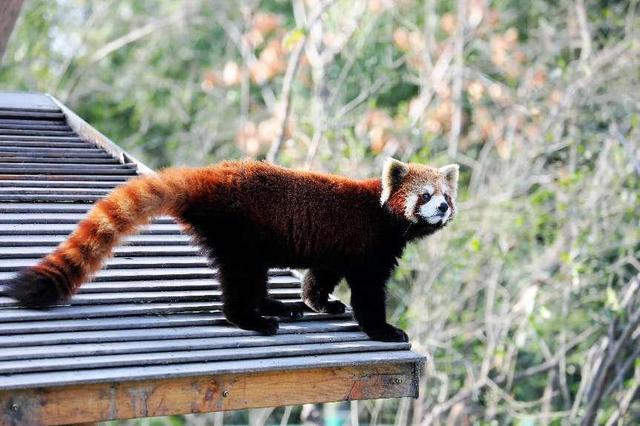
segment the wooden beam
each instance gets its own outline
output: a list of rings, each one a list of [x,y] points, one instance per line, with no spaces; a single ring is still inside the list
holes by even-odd
[[[4,0],[0,2],[0,62],[1,64],[8,42],[8,40],[12,32],[24,0]]]
[[[325,368],[182,378],[97,384],[63,387],[0,391],[0,425],[16,426],[69,424],[190,413],[209,412],[321,402],[418,396],[418,379],[422,362],[347,367]]]

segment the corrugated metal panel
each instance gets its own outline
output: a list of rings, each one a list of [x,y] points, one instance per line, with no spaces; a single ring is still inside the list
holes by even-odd
[[[418,362],[423,359],[409,350],[409,345],[374,342],[361,332],[349,313],[338,315],[307,314],[300,320],[292,322],[283,321],[277,336],[263,336],[228,325],[221,313],[220,291],[215,272],[170,217],[162,217],[123,243],[91,283],[87,283],[68,305],[46,310],[25,310],[0,293],[0,390],[42,386],[258,371],[391,362]],[[60,108],[45,95],[0,94],[0,279],[10,278],[19,268],[31,265],[61,242],[96,200],[124,181],[137,174],[135,163],[122,164],[103,149],[79,137],[68,124]],[[300,302],[300,280],[289,270],[270,271],[269,290],[274,297],[289,303]]]

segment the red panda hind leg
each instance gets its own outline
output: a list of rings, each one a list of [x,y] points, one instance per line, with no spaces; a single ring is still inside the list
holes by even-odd
[[[276,318],[262,316],[258,312],[259,303],[267,296],[267,268],[248,265],[239,265],[229,262],[218,261],[218,276],[222,290],[223,312],[227,321],[243,329],[256,331],[262,334],[269,335],[276,334],[279,324]]]
[[[329,296],[341,280],[341,275],[333,271],[322,269],[309,269],[305,275],[303,282],[303,300],[306,305],[314,311],[319,313],[340,314],[345,312],[346,307],[342,302],[335,300],[330,302]]]

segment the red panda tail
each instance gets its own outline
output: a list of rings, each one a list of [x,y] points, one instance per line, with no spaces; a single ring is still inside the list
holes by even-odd
[[[157,216],[163,214],[174,214],[177,205],[180,191],[176,191],[172,184],[159,176],[150,176],[137,178],[115,189],[105,198],[97,202],[66,240],[36,265],[19,272],[17,276],[5,283],[6,293],[25,307],[44,307],[68,300],[88,278],[100,269],[103,262],[111,253],[113,248],[124,236],[134,233],[138,226],[147,223]]]

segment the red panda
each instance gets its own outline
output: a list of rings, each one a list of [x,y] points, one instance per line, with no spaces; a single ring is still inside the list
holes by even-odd
[[[390,341],[407,341],[408,337],[403,331],[387,323],[385,316],[385,285],[408,242],[433,233],[447,224],[454,217],[458,175],[458,165],[436,168],[389,159],[385,164],[381,178],[362,180],[290,169],[261,162],[244,161],[223,163],[205,168],[169,168],[156,175],[136,178],[118,187],[95,205],[66,240],[37,264],[20,272],[5,284],[7,293],[24,306],[41,308],[66,301],[101,265],[121,238],[134,232],[139,225],[147,223],[159,215],[172,215],[192,235],[217,268],[223,295],[223,312],[228,321],[242,328],[272,335],[279,329],[276,317],[300,318],[302,306],[285,304],[268,296],[266,284],[268,268],[283,267],[308,269],[303,281],[303,302],[315,312],[343,313],[346,307],[340,302],[329,300],[329,296],[341,279],[345,278],[351,289],[354,316],[365,333],[375,340]]]

